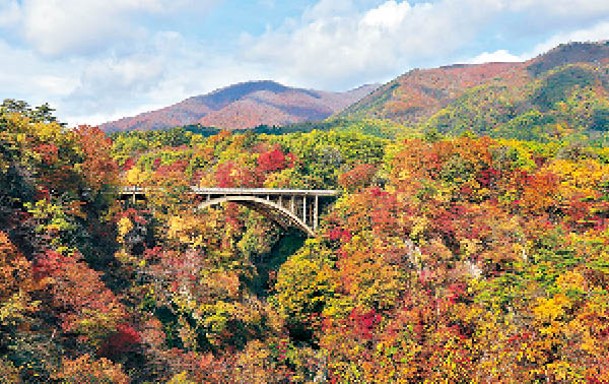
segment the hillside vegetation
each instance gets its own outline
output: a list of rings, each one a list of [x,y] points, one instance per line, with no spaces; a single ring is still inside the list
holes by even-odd
[[[339,114],[341,118],[356,120],[364,118],[390,119],[413,129],[458,135],[464,132],[472,132],[479,135],[542,141],[586,138],[596,140],[606,136],[609,122],[609,42],[597,43],[574,43],[560,46],[545,54],[524,63],[494,63],[475,65],[457,65],[435,69],[411,71],[390,82]]]
[[[30,108],[27,104],[6,101],[0,109],[0,368],[3,382],[221,383],[324,382],[564,382],[609,382],[609,149],[598,146],[554,140],[552,134],[543,142],[470,136],[446,138],[436,133],[392,140],[376,134],[396,127],[373,122],[279,135],[222,132],[207,137],[182,129],[114,135],[112,141],[96,128],[65,129],[56,122],[48,108]],[[320,235],[307,240],[295,232],[286,232],[256,212],[231,204],[204,211],[194,211],[188,185],[227,187],[336,188],[342,193],[322,219]],[[112,190],[119,185],[157,186],[145,204],[118,200]],[[538,86],[539,114],[546,116],[543,104],[562,97]],[[577,71],[559,69],[551,73],[579,76]]]

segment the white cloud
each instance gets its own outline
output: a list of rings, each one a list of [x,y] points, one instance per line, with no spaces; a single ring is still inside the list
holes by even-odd
[[[260,37],[245,37],[242,43],[244,59],[255,62],[265,61],[272,64],[278,74],[312,86],[339,89],[357,85],[364,81],[385,81],[416,66],[427,67],[452,63],[460,57],[474,57],[468,62],[507,61],[520,61],[532,56],[527,48],[513,52],[514,45],[546,40],[552,35],[551,44],[572,40],[594,40],[605,35],[603,26],[597,26],[598,22],[606,22],[609,17],[609,1],[603,0],[443,0],[423,2],[390,0],[375,1],[337,0],[320,0],[298,20],[292,20],[279,28],[269,30]],[[595,25],[577,33],[568,32],[583,25]]]
[[[88,50],[97,48],[104,43],[136,32],[121,20],[121,10],[109,4],[106,8],[103,1],[93,1],[89,2],[77,1],[60,4],[56,1],[46,0],[31,0],[24,3],[23,33],[25,37],[39,52],[49,55],[56,55],[68,52],[75,52],[82,53]]]
[[[7,27],[11,27],[20,20],[21,16],[21,10],[19,4],[17,0],[0,0],[0,28]]]
[[[372,9],[365,14],[361,20],[362,25],[368,26],[374,28],[380,28],[393,29],[398,27],[403,22],[411,8],[408,2],[397,3],[396,1],[388,1],[376,8]]]
[[[322,18],[330,18],[334,17],[338,15],[344,15],[354,11],[355,9],[354,4],[352,0],[319,0],[316,4],[305,11],[303,15],[303,20],[316,20]]]
[[[144,15],[154,15],[160,17],[170,17],[175,16],[174,12],[187,10],[191,12],[205,12],[209,6],[214,4],[215,0],[198,1],[194,0],[86,0],[25,0],[21,3],[12,1],[6,10],[0,8],[0,23],[5,18],[10,18],[21,26],[21,34],[37,51],[45,55],[56,56],[64,54],[79,54],[97,52],[121,42],[130,44],[151,36],[141,22]]]
[[[526,58],[512,54],[506,50],[498,50],[493,52],[485,52],[471,59],[466,61],[466,63],[473,64],[478,64],[496,62],[520,62],[526,60]]]
[[[388,0],[368,9],[358,10],[353,1],[330,2],[322,0],[299,21],[268,32],[261,37],[244,39],[245,60],[275,62],[277,71],[301,82],[312,79],[315,86],[340,88],[355,86],[363,80],[386,80],[389,74],[394,75],[420,63],[442,62],[474,36],[479,25],[484,25],[489,14],[489,7],[480,7],[478,1],[466,0],[458,3],[448,0],[433,4],[427,3],[412,5],[406,1]]]
[[[609,21],[603,21],[589,27],[566,32],[558,33],[541,43],[535,46],[528,56],[532,57],[543,53],[553,48],[562,43],[575,42],[585,42],[609,40]]]
[[[42,59],[29,50],[13,47],[0,39],[0,100],[6,98],[22,98],[31,103],[56,102],[61,96],[69,94],[79,84],[70,72],[80,70],[80,61],[55,62]]]
[[[81,72],[78,87],[61,101],[66,108],[61,108],[69,124],[97,124],[174,104],[188,97],[205,93],[230,84],[267,76],[253,64],[245,64],[230,57],[216,54],[200,43],[189,41],[176,32],[161,32],[153,38],[137,52],[127,56],[90,61]]]
[[[167,27],[190,18],[200,20],[217,0],[26,0],[22,1],[0,0],[0,32],[11,38],[10,42],[0,35],[0,100],[7,98],[23,99],[34,105],[48,102],[56,109],[59,117],[70,124],[97,123],[153,105],[159,107],[201,91],[197,73],[205,68],[204,61],[214,53],[189,43],[177,32],[152,29],[159,23]],[[192,74],[192,79],[181,78],[181,71]]]

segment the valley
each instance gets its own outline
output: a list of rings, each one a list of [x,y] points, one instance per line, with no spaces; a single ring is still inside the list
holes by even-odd
[[[241,83],[158,110],[98,126],[69,127],[59,121],[47,103],[37,107],[9,98],[0,105],[0,383],[281,383],[578,382],[601,383],[609,380],[609,107],[609,44],[601,42],[564,44],[527,62],[460,65],[410,71],[385,84],[336,93],[292,88],[269,81]]]

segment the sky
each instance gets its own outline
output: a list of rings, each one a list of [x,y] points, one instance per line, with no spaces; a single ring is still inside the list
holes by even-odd
[[[609,0],[166,0],[0,0],[0,100],[7,98],[24,100],[34,106],[47,102],[54,108],[59,119],[71,125],[96,124],[173,104],[191,96],[203,94],[238,82],[269,79],[290,86],[342,92],[367,83],[384,83],[414,68],[428,68],[457,63],[477,63],[495,61],[522,61],[536,56],[560,44],[575,41],[609,40]]]

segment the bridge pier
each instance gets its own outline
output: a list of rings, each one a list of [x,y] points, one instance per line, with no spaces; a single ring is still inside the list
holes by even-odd
[[[317,230],[319,218],[319,196],[315,194],[314,209],[313,229],[314,232],[318,231]]]

